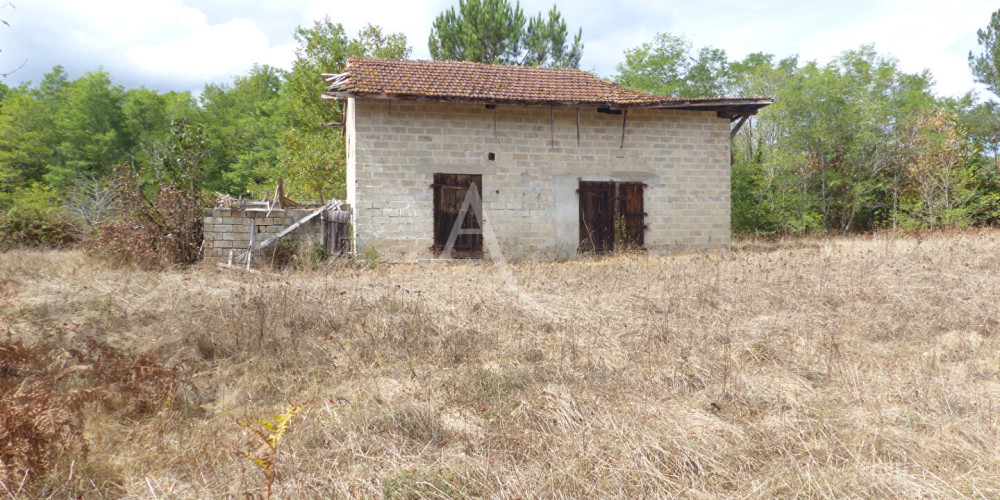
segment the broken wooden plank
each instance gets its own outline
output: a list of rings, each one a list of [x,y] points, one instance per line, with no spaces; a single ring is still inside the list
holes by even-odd
[[[251,219],[251,225],[250,232],[248,249],[246,253],[246,269],[250,271],[252,262],[254,241],[256,232],[256,223],[255,219]]]
[[[277,240],[287,235],[320,214],[336,206],[336,203],[329,203],[305,216],[275,235],[273,235],[258,245],[256,250],[260,250],[266,248]]]

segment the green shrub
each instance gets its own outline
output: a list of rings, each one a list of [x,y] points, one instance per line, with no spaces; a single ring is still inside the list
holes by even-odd
[[[364,257],[364,261],[363,266],[367,269],[373,270],[377,268],[380,255],[377,249],[373,247],[369,247],[365,252]]]
[[[9,207],[0,214],[0,250],[15,247],[46,247],[61,248],[73,244],[77,239],[60,200],[50,187],[36,184],[30,187],[18,189],[9,195]]]
[[[280,270],[295,265],[300,251],[300,245],[298,241],[292,240],[279,240],[263,250],[260,258],[262,263],[276,270]]]

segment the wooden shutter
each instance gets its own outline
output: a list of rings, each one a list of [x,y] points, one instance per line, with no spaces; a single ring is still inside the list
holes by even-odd
[[[579,203],[580,237],[579,252],[584,253],[592,252],[599,253],[611,251],[614,247],[614,206],[615,186],[613,182],[595,182],[581,181],[579,185]]]
[[[618,190],[618,209],[616,225],[620,232],[619,236],[625,248],[642,248],[644,244],[645,222],[644,201],[644,183],[621,182],[617,184]]]
[[[481,202],[482,186],[482,176],[463,174],[434,174],[433,194],[434,200],[434,249],[437,254],[443,251],[461,213],[462,207],[469,193],[470,186],[474,183],[478,194],[477,200]],[[461,234],[457,236],[451,256],[457,258],[482,258],[482,236],[481,231],[477,234]],[[481,229],[481,225],[475,213],[482,213],[481,203],[475,206],[470,206],[466,212],[460,229]]]

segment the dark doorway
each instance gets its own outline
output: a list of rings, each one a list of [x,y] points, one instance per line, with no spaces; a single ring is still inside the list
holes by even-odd
[[[645,218],[643,198],[645,184],[632,182],[604,182],[580,181],[579,187],[580,253],[604,253],[618,249],[638,249],[644,246]]]
[[[483,258],[483,244],[481,224],[477,214],[482,214],[481,198],[482,190],[482,176],[467,174],[434,174],[433,194],[434,210],[434,253],[439,255],[446,250],[453,232],[456,233],[451,251],[451,258]],[[471,186],[475,186],[475,193],[470,193]]]

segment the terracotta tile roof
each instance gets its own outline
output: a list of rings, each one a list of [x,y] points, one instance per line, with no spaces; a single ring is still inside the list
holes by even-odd
[[[693,99],[658,96],[630,90],[600,79],[589,73],[575,69],[567,69],[494,65],[469,62],[350,58],[343,74],[324,74],[323,79],[330,84],[324,96],[327,100],[345,97],[378,97],[497,103],[562,105],[591,105],[617,107],[651,106],[678,107],[685,105],[711,109],[711,105],[746,103],[747,99]],[[754,99],[757,108],[770,104],[771,100]]]

